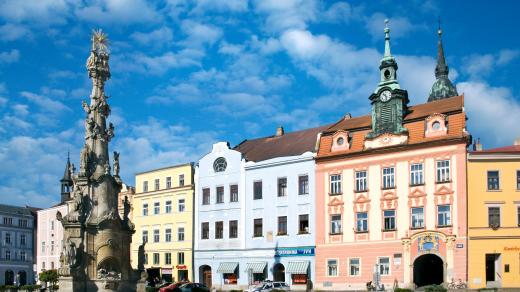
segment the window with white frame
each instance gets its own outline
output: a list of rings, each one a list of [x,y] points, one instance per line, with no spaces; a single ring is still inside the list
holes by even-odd
[[[169,200],[165,202],[165,213],[169,214],[170,213],[172,212],[172,202],[173,201]]]
[[[216,202],[217,204],[222,203],[224,203],[224,188],[223,186],[220,186],[216,187]]]
[[[160,263],[160,254],[158,253],[153,253],[153,264],[155,265],[159,265]]]
[[[487,189],[490,190],[498,190],[500,189],[499,178],[499,171],[488,171],[487,174]]]
[[[520,225],[520,206],[517,206],[517,223],[519,227]]]
[[[412,163],[410,166],[410,184],[413,185],[420,185],[424,184],[423,164],[421,163]]]
[[[298,190],[299,195],[302,195],[309,194],[309,179],[308,175],[300,175],[298,178],[299,192]]]
[[[50,248],[50,254],[53,255],[54,253],[54,241],[51,241]]]
[[[184,174],[180,174],[179,177],[179,186],[181,186],[181,187],[185,185],[185,183]]]
[[[25,234],[21,234],[20,237],[20,245],[25,246],[26,244],[26,236]]]
[[[208,188],[204,188],[202,191],[203,195],[202,193],[202,204],[205,205],[209,205],[210,203],[210,189]]]
[[[185,228],[183,227],[178,227],[178,237],[177,235],[178,241],[184,241],[185,239]]]
[[[154,243],[156,243],[160,242],[160,230],[158,229],[154,229],[153,232]]]
[[[331,216],[331,234],[341,234],[342,230],[341,218],[341,214],[334,214],[332,215]]]
[[[327,275],[331,277],[339,276],[338,275],[338,260],[336,259],[331,259],[327,260]]]
[[[177,264],[182,265],[186,262],[185,261],[184,252],[178,252],[177,257]]]
[[[393,209],[391,210],[385,210],[383,211],[384,223],[384,230],[387,231],[391,230],[395,230],[395,210]]]
[[[41,252],[44,253],[45,253],[45,241],[42,241],[41,246]]]
[[[171,265],[171,253],[165,253],[165,264],[167,265]]]
[[[11,244],[11,235],[8,231],[5,235],[5,244]]]
[[[173,186],[172,185],[171,177],[166,177],[166,188],[169,189]]]
[[[450,226],[451,224],[451,206],[449,205],[438,205],[437,208],[437,225],[440,226]]]
[[[349,261],[349,275],[352,276],[359,276],[360,274],[360,259],[358,258],[350,258]]]
[[[449,182],[450,180],[450,160],[441,160],[437,161],[437,182]]]
[[[22,261],[26,261],[26,253],[25,251],[21,251],[20,254],[20,260]]]
[[[393,167],[385,167],[382,172],[383,188],[383,189],[387,189],[394,188],[395,186],[395,168]]]
[[[143,192],[148,192],[148,181],[144,181],[143,184]]]
[[[142,206],[142,215],[144,216],[148,216],[148,203],[144,203]]]
[[[185,199],[179,199],[178,202],[178,212],[184,212],[185,210]]]
[[[500,207],[488,207],[488,217],[489,227],[496,229],[500,227],[501,223],[500,216]]]
[[[360,213],[356,213],[356,231],[359,232],[367,232],[368,230],[368,213],[366,212],[358,212]]]
[[[238,220],[230,220],[229,223],[229,238],[238,238]]]
[[[341,185],[341,175],[339,174],[332,174],[334,175],[330,175],[330,194],[341,194],[342,190]]]
[[[254,181],[253,186],[254,200],[261,199],[262,199],[263,195],[263,189],[262,182],[261,180],[259,181]]]
[[[165,242],[171,242],[172,240],[172,229],[170,228],[166,228],[165,231]]]
[[[154,190],[156,191],[160,189],[160,181],[159,179],[155,179],[154,184]]]
[[[148,232],[147,230],[143,230],[142,233],[142,243],[147,243],[148,241]]]
[[[160,202],[154,202],[154,215],[158,215],[160,212]]]
[[[209,239],[209,222],[202,222],[201,225],[201,239]]]
[[[356,191],[361,192],[362,192],[367,190],[367,171],[359,171],[355,172],[355,177]]]
[[[215,239],[223,239],[223,221],[216,221],[215,224]]]
[[[417,228],[424,228],[424,208],[422,207],[413,207],[415,208],[411,208],[411,222],[412,228],[416,229]]]
[[[287,195],[287,178],[285,177],[281,177],[283,178],[278,178],[278,197],[283,197]]]
[[[390,258],[388,257],[381,257],[378,259],[379,271],[380,275],[390,275]]]
[[[232,185],[230,185],[230,202],[238,202],[238,185],[234,184]]]

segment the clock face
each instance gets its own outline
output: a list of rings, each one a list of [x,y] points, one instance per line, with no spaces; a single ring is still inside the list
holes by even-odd
[[[385,102],[389,100],[390,100],[391,96],[391,92],[388,90],[383,91],[380,95],[380,97],[381,101]]]

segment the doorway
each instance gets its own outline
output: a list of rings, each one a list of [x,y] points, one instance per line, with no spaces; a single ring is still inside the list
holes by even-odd
[[[486,254],[485,256],[486,282],[486,287],[493,288],[501,287],[501,273],[500,275],[501,268],[500,270],[501,264],[501,254]]]
[[[285,268],[283,264],[279,263],[277,263],[273,268],[273,280],[276,282],[285,282]]]
[[[212,285],[212,274],[211,267],[207,265],[204,265],[199,267],[199,278],[205,286],[211,289]]]
[[[442,259],[438,256],[434,254],[425,254],[420,256],[414,261],[413,270],[413,279],[416,287],[420,287],[433,284],[442,284],[444,280],[444,265]]]

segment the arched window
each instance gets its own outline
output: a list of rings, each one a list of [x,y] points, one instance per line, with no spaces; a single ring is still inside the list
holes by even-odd
[[[214,162],[213,167],[215,172],[221,172],[225,171],[227,167],[227,163],[225,158],[223,157],[218,157]]]

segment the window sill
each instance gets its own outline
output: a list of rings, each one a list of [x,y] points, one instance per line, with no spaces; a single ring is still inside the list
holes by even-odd
[[[262,236],[254,236],[251,238],[256,239],[260,239],[264,237]]]
[[[441,181],[437,181],[434,183],[439,184],[451,183],[452,182],[451,178],[450,180]]]
[[[342,192],[338,193],[329,193],[329,196],[335,196],[342,195]]]
[[[341,235],[343,235],[343,233],[341,232],[337,233],[329,233],[330,236]]]
[[[382,232],[394,232],[398,230],[394,228],[395,229],[382,229]]]
[[[367,230],[365,231],[354,231],[356,235],[357,234],[365,234],[370,232]]]
[[[410,227],[410,230],[418,230],[425,229],[424,225],[423,227]]]
[[[411,184],[408,186],[413,187],[424,186],[425,185],[424,182],[422,183],[415,184]]]
[[[299,193],[298,195],[302,196],[307,195],[309,195],[309,193]]]
[[[354,193],[365,193],[369,191],[368,189],[363,189],[365,190],[354,190]]]
[[[383,187],[382,186],[381,190],[395,190],[396,187],[394,186],[392,187],[385,187],[387,188]]]
[[[450,224],[451,225],[437,225],[436,228],[450,228],[454,227]]]
[[[288,234],[286,233],[280,233],[276,234],[276,236],[288,236]]]
[[[285,198],[288,196],[286,195],[277,195],[277,198]]]
[[[253,198],[253,200],[262,200],[262,198]]]
[[[488,189],[485,191],[490,192],[502,192],[502,189]]]
[[[297,236],[298,235],[307,235],[311,233],[309,232],[298,232]]]
[[[225,202],[216,202],[216,204],[223,204]]]

